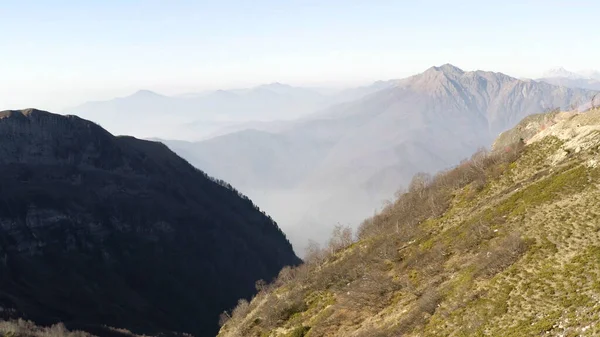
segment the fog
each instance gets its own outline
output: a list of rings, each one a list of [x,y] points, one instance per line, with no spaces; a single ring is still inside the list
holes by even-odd
[[[376,83],[370,86],[354,88],[347,90],[295,87],[279,83],[272,83],[249,88],[208,91],[169,96],[147,90],[140,90],[130,95],[102,101],[93,101],[65,109],[61,113],[77,115],[95,122],[117,135],[131,135],[141,138],[157,138],[175,140],[197,141],[245,129],[275,129],[284,122],[298,119],[336,104],[357,99],[377,90],[386,84]]]
[[[310,239],[324,245],[335,225],[348,226],[356,230],[361,223],[383,207],[385,201],[393,200],[395,193],[408,185],[413,175],[419,172],[433,173],[457,164],[481,147],[490,147],[499,133],[515,125],[525,116],[557,107],[565,109],[582,102],[589,102],[595,91],[557,86],[544,82],[521,80],[499,73],[480,71],[469,72],[447,64],[404,79],[380,81],[367,86],[332,92],[275,83],[246,89],[224,90],[181,96],[166,96],[147,91],[140,91],[130,96],[107,101],[87,103],[66,111],[99,123],[114,134],[125,134],[161,141],[192,164],[215,178],[222,179],[247,196],[278,223],[301,257]]]

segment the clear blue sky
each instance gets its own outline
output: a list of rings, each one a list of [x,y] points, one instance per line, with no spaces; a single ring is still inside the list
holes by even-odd
[[[599,25],[600,1],[511,1],[468,1],[288,0],[189,1],[77,0],[0,0],[0,109],[33,106],[50,109],[58,109],[84,101],[128,94],[138,89],[149,89],[171,94],[217,88],[228,88],[277,81],[298,85],[355,85],[380,79],[399,78],[419,72],[431,66],[450,62],[466,70],[481,69],[499,71],[515,76],[536,77],[548,68],[559,66],[574,70],[600,67]]]

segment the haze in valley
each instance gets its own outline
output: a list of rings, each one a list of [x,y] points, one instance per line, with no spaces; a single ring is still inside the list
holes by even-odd
[[[511,1],[496,4],[467,1],[449,3],[442,1],[404,3],[386,0],[375,3],[336,0],[325,2],[283,2],[269,1],[213,3],[177,1],[168,5],[158,2],[54,4],[50,2],[14,3],[2,7],[0,29],[11,33],[0,37],[4,52],[0,57],[0,110],[35,108],[87,118],[115,134],[160,141],[208,175],[224,180],[243,193],[279,224],[301,256],[309,239],[323,243],[336,223],[355,227],[407,186],[416,172],[432,173],[455,165],[481,147],[489,147],[495,138],[528,115],[554,109],[584,109],[600,89],[599,49],[589,41],[595,41],[597,3],[588,1],[563,2]]]

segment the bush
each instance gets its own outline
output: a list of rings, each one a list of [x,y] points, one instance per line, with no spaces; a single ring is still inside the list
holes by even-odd
[[[93,337],[93,335],[80,331],[68,331],[62,322],[49,327],[37,326],[32,322],[21,319],[10,321],[0,321],[0,336],[23,337]],[[127,332],[131,336],[135,336],[128,332]]]
[[[266,304],[261,314],[262,321],[264,326],[270,329],[288,320],[296,314],[302,313],[309,308],[304,299],[305,295],[304,291],[292,291],[285,296],[279,296],[276,294],[270,294]]]
[[[414,236],[417,225],[428,218],[441,216],[449,207],[453,191],[471,184],[474,191],[482,190],[490,177],[497,177],[507,166],[518,158],[524,147],[524,143],[520,141],[510,146],[507,150],[490,153],[483,149],[475,153],[470,159],[462,161],[459,165],[452,169],[440,172],[433,177],[425,173],[419,173],[414,176],[406,192],[397,194],[397,198],[393,203],[389,203],[381,212],[370,219],[364,221],[359,227],[357,234],[360,240],[387,234],[402,235],[405,241],[411,240]]]
[[[507,236],[493,242],[487,252],[480,253],[480,255],[476,262],[477,274],[487,276],[487,277],[492,276],[500,272],[518,260],[527,250],[528,246],[518,233],[513,232]]]
[[[250,305],[248,301],[244,299],[240,299],[237,305],[234,309],[231,316],[234,319],[240,319],[246,316],[250,311]]]

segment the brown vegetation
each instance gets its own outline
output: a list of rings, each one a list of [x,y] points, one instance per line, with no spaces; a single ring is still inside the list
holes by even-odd
[[[14,320],[0,321],[0,336],[5,337],[92,337],[96,336],[119,337],[143,337],[145,336],[135,334],[127,330],[108,327],[103,327],[95,328],[99,331],[94,334],[76,330],[70,330],[62,323],[58,323],[51,326],[39,326],[34,323],[33,322],[21,319],[16,319]],[[180,336],[191,336],[189,335],[183,334]]]
[[[460,233],[443,240],[434,240],[434,234],[440,229],[424,227],[428,220],[441,217],[456,198],[458,191],[467,191],[464,196],[467,200],[483,190],[489,179],[497,179],[521,153],[524,144],[520,141],[506,150],[490,153],[482,149],[456,167],[432,176],[422,173],[415,175],[406,192],[401,193],[379,213],[361,223],[354,242],[351,229],[337,225],[327,246],[323,249],[315,242],[309,243],[304,264],[295,268],[285,268],[271,285],[261,288],[259,293],[249,304],[242,300],[222,327],[222,334],[229,336],[258,336],[283,326],[297,326],[289,332],[301,331],[309,336],[331,335],[331,329],[342,329],[343,324],[364,324],[367,317],[375,316],[398,303],[415,300],[403,319],[378,332],[372,329],[370,335],[392,336],[409,331],[422,324],[426,318],[434,314],[446,291],[441,285],[444,281],[443,271],[450,258],[459,254],[473,254],[478,257],[473,264],[478,276],[489,277],[509,266],[524,252],[525,245],[517,234],[501,239],[494,238],[491,224],[481,221],[465,224]],[[307,317],[312,317],[310,326],[305,325]],[[482,245],[487,241],[485,253]]]

